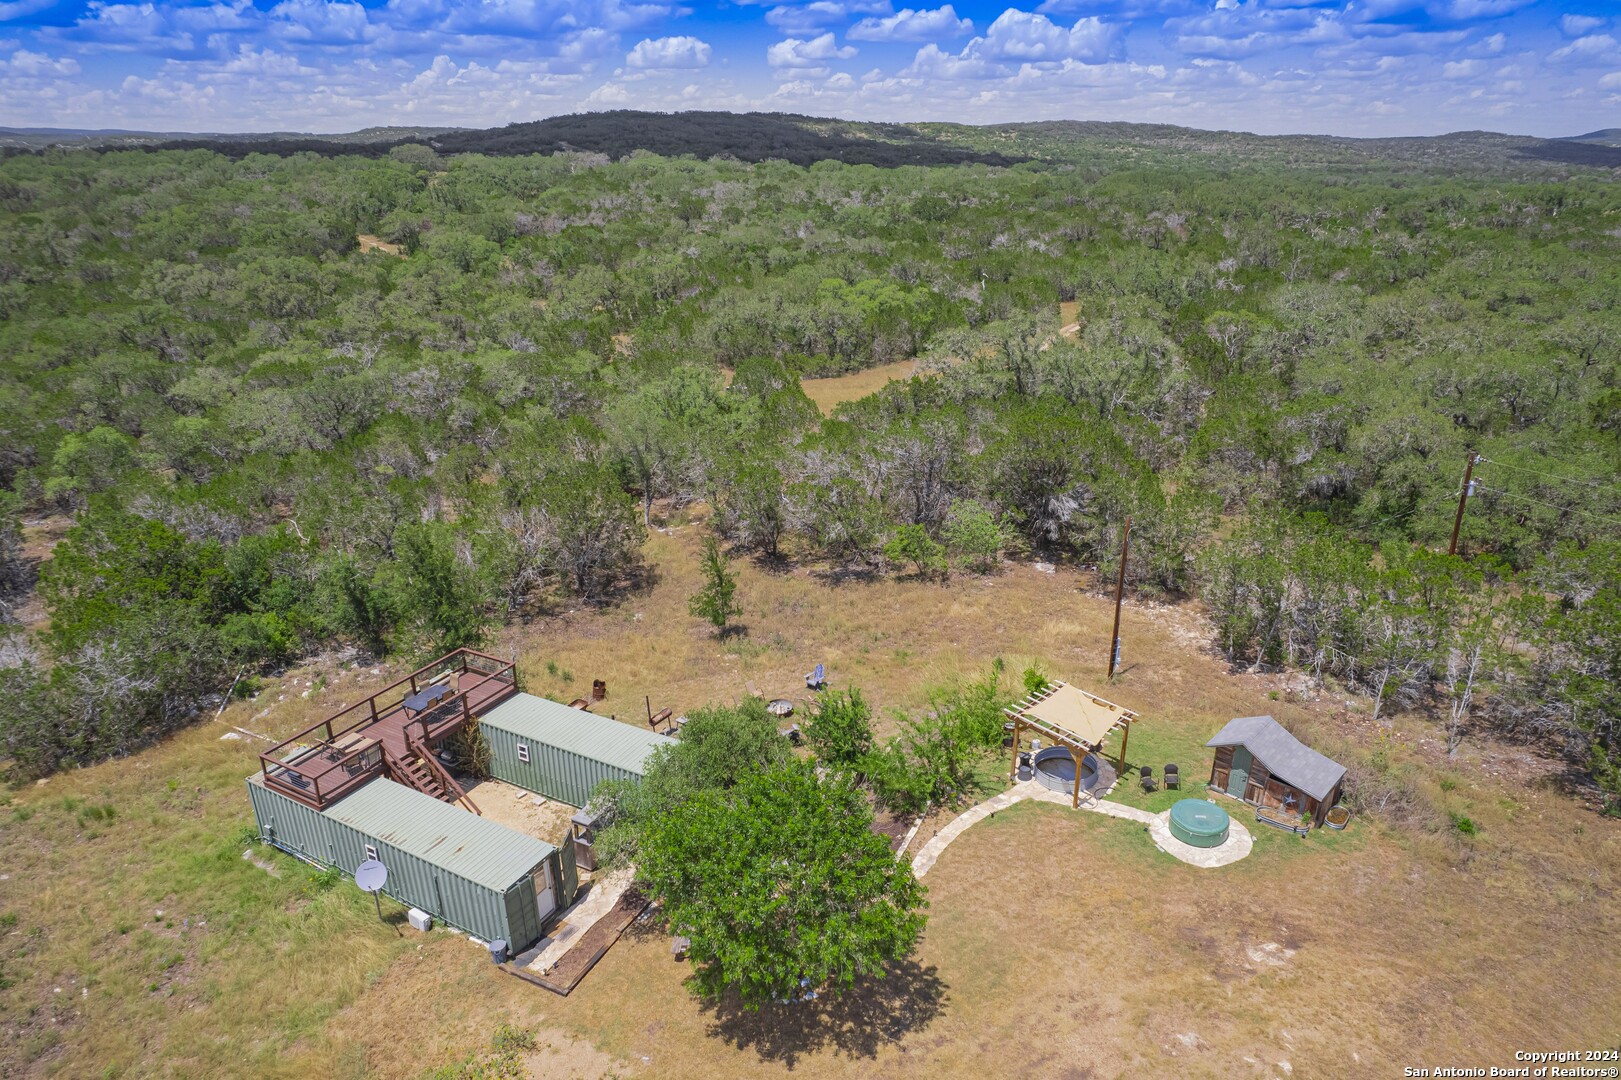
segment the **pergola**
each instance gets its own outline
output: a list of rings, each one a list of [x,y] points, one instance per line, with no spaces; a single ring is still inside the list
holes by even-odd
[[[1124,758],[1131,724],[1138,719],[1137,714],[1131,710],[1060,681],[1051,683],[1043,690],[1030,695],[1005,712],[1014,722],[1012,762],[1009,779],[1016,779],[1021,733],[1028,730],[1070,750],[1075,762],[1077,774],[1072,793],[1072,806],[1078,807],[1080,789],[1079,778],[1080,765],[1085,755],[1099,750],[1108,734],[1117,727],[1123,732],[1116,771],[1124,773]]]

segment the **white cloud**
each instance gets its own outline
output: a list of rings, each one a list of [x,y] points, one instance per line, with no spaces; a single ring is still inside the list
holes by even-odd
[[[888,15],[892,9],[889,0],[815,0],[806,4],[779,4],[768,11],[765,17],[767,23],[784,34],[795,36],[808,36],[816,33],[831,24],[844,21],[852,17],[868,15]]]
[[[690,35],[641,40],[626,56],[626,66],[637,69],[685,69],[702,68],[709,63],[712,50],[708,43]]]
[[[1555,63],[1567,60],[1582,62],[1607,58],[1617,53],[1618,44],[1615,38],[1607,34],[1584,36],[1549,54],[1548,60]]]
[[[1621,90],[1621,71],[1616,71],[1605,75],[1599,79],[1598,86],[1602,89],[1616,89]]]
[[[36,77],[67,77],[78,75],[82,70],[77,61],[70,57],[54,59],[44,54],[25,50],[19,50],[13,53],[9,61],[0,60],[0,72],[13,75]]]
[[[857,49],[850,46],[838,47],[831,31],[809,40],[789,38],[767,47],[767,64],[774,69],[812,69],[822,67],[827,61],[837,59],[848,59],[857,55]]]
[[[1271,8],[1256,0],[1228,7],[1219,7],[1203,15],[1166,20],[1165,26],[1178,50],[1191,55],[1230,58],[1242,58],[1265,50],[1302,45],[1326,45],[1351,41],[1353,35],[1340,10],[1316,10],[1303,7]]]
[[[269,11],[278,34],[289,39],[317,44],[353,44],[365,40],[371,28],[366,10],[361,4],[340,0],[283,0]]]
[[[1112,48],[1120,27],[1103,21],[1095,16],[1081,18],[1067,29],[1040,14],[1008,9],[991,24],[983,37],[973,39],[963,53],[998,60],[1058,62],[1067,59],[1095,60],[1103,58]]]
[[[26,16],[41,11],[54,5],[55,0],[9,0],[0,3],[0,21],[8,21]]]
[[[1572,14],[1564,14],[1560,21],[1560,27],[1567,36],[1578,37],[1605,25],[1606,20],[1597,17]]]
[[[936,9],[904,9],[884,17],[869,17],[855,24],[846,35],[849,40],[891,41],[916,41],[959,36],[973,32],[972,20],[958,17],[952,5],[948,4]]]
[[[1480,68],[1480,62],[1472,59],[1444,63],[1442,71],[1443,77],[1449,79],[1463,79],[1473,76]]]
[[[1470,20],[1503,16],[1535,2],[1535,0],[1453,0],[1436,10],[1436,14],[1459,20]]]

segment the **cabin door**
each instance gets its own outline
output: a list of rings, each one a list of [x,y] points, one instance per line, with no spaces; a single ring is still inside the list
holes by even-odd
[[[541,926],[544,927],[557,906],[551,871],[551,860],[548,859],[539,866],[533,878],[536,894],[537,910]]]
[[[1245,796],[1248,777],[1253,761],[1252,754],[1244,747],[1240,746],[1234,748],[1230,773],[1226,790],[1228,794],[1241,799]]]

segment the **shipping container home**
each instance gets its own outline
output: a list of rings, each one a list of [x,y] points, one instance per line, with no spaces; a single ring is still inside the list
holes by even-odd
[[[487,941],[505,939],[516,951],[540,939],[551,916],[571,904],[578,882],[571,844],[563,850],[380,776],[319,811],[265,784],[262,773],[247,778],[249,793],[261,839],[289,853],[352,876],[358,864],[373,857],[389,869],[384,895],[428,912],[441,921]]]
[[[575,807],[584,807],[596,785],[605,780],[641,780],[647,758],[660,746],[673,745],[672,739],[644,729],[524,693],[517,693],[479,718],[479,725],[489,749],[492,776]]]

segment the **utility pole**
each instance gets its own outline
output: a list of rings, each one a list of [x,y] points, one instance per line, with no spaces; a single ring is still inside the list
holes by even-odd
[[[1461,526],[1465,511],[1466,502],[1473,490],[1472,470],[1479,456],[1472,452],[1468,456],[1457,509],[1448,552],[1449,555],[1456,555],[1457,551]]]
[[[1108,667],[1108,679],[1112,680],[1120,658],[1120,632],[1121,610],[1123,599],[1123,590],[1132,518],[1128,515],[1125,519],[1115,595],[1115,607],[1110,659]]]

